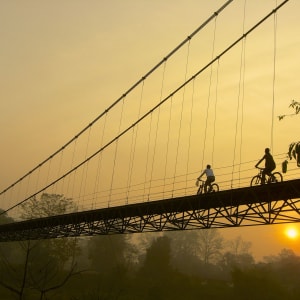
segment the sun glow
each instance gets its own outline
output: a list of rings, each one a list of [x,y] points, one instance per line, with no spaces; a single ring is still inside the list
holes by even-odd
[[[285,233],[288,238],[292,239],[296,239],[298,237],[299,233],[297,228],[295,227],[290,227],[286,229]]]

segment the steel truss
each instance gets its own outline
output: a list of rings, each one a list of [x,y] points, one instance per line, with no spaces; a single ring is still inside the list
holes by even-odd
[[[171,199],[108,208],[49,217],[0,225],[0,242],[45,239],[68,237],[116,234],[123,234],[147,232],[185,230],[264,225],[300,222],[300,179],[278,183],[237,189],[208,194],[187,196]]]

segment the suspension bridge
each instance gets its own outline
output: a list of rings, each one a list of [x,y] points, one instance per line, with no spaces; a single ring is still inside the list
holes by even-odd
[[[251,187],[249,182],[256,173],[254,166],[268,145],[273,151],[282,141],[281,135],[276,133],[275,117],[276,93],[282,87],[276,80],[276,68],[280,63],[277,53],[279,48],[277,41],[280,11],[290,1],[283,1],[246,27],[246,9],[242,18],[240,33],[233,37],[222,33],[221,17],[235,4],[233,0],[226,2],[156,65],[75,136],[56,151],[0,193],[1,212],[0,241],[8,241],[111,234],[249,226],[299,222],[300,188],[299,169],[291,164],[282,182]],[[207,163],[212,165],[220,188],[219,192],[197,195],[195,181]],[[266,41],[268,51],[258,59],[248,55],[258,48],[254,38]],[[258,79],[264,88],[260,97],[257,91],[258,82],[253,81],[253,73],[258,69],[264,69],[263,79]],[[34,210],[44,198],[49,199],[47,213]],[[286,157],[286,153],[274,152],[278,171]],[[51,207],[51,199],[58,198],[69,204],[63,207]],[[259,113],[262,100],[264,98],[263,112]]]

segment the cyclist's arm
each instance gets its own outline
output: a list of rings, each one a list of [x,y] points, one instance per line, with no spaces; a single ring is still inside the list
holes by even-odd
[[[255,165],[256,169],[260,163],[266,158],[264,156],[263,158],[259,160],[257,164]]]
[[[200,180],[200,179],[205,173],[205,171],[203,171],[199,176],[197,179]]]

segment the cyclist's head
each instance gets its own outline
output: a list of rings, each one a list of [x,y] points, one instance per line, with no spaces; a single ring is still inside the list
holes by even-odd
[[[207,168],[208,169],[212,168],[211,167],[208,163]]]
[[[270,149],[269,148],[265,148],[265,152],[266,154],[270,152]]]

